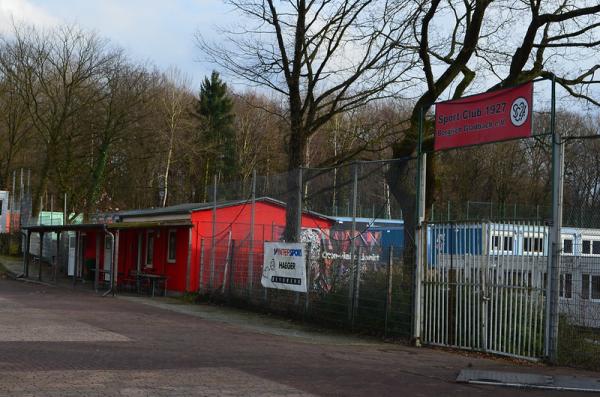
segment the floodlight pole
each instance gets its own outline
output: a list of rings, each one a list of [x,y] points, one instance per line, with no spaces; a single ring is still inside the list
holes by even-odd
[[[414,284],[413,311],[413,339],[416,346],[421,346],[421,316],[422,312],[421,297],[421,288],[423,269],[424,247],[425,232],[422,227],[425,219],[426,178],[426,164],[427,154],[423,152],[423,134],[424,112],[422,107],[419,114],[418,133],[417,160],[418,164],[417,182],[416,203],[416,237],[415,241],[416,257]]]
[[[556,130],[556,78],[552,75],[551,106],[551,116],[552,156],[552,223],[550,229],[549,251],[547,272],[548,276],[548,281],[546,297],[546,317],[544,345],[544,352],[550,362],[557,363],[559,311],[559,285],[561,254],[561,236],[563,201],[564,159],[564,144],[560,135]]]

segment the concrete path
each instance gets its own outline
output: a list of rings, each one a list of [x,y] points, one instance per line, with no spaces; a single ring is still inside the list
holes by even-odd
[[[578,393],[539,391],[461,384],[454,381],[462,368],[571,375],[593,375],[566,369],[546,367],[532,364],[516,365],[509,361],[428,349],[419,349],[300,327],[286,321],[230,309],[199,305],[185,305],[172,299],[128,298],[102,298],[90,292],[1,279],[0,284],[0,396],[356,396],[574,396]]]

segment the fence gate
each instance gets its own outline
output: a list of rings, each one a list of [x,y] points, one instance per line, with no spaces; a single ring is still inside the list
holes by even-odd
[[[425,257],[422,294],[422,339],[423,343],[483,351],[529,359],[541,358],[544,350],[545,285],[548,256],[548,227],[530,222],[512,222],[508,223],[442,223],[425,225],[427,253]]]

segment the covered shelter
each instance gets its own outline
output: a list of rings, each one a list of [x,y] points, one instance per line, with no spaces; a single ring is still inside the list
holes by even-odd
[[[111,281],[110,275],[113,259],[111,255],[106,256],[106,252],[100,248],[107,237],[110,241],[114,241],[114,235],[105,224],[71,224],[69,225],[35,225],[23,227],[24,240],[23,255],[23,274],[25,278],[29,278],[30,272],[31,256],[36,257],[39,262],[37,280],[42,281],[43,268],[42,261],[47,243],[50,241],[56,245],[54,255],[48,259],[52,268],[51,275],[51,281],[58,281],[59,265],[61,256],[66,258],[64,272],[76,283],[77,279],[83,279],[91,270],[94,275],[94,289],[99,289],[104,280]],[[36,249],[32,251],[32,237],[36,233],[39,237]],[[48,234],[54,234],[55,238],[48,240],[43,237]],[[94,264],[92,269],[86,267],[86,263],[92,263],[92,260]],[[109,266],[99,266],[103,262]],[[110,289],[114,285],[108,285]]]

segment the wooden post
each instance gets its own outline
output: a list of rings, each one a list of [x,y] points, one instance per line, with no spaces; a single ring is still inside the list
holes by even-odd
[[[186,292],[190,292],[191,288],[191,264],[192,242],[192,228],[188,228],[188,252],[186,264]],[[167,233],[167,239],[168,237],[168,231]]]
[[[201,293],[203,292],[204,272],[204,238],[201,238],[200,245],[200,254],[199,275],[199,281],[198,292]]]
[[[54,264],[54,269],[53,280],[56,284],[57,283],[58,265],[59,265],[60,255],[60,250],[61,232],[57,232],[56,234],[57,238],[56,243],[56,254]]]
[[[27,230],[26,247],[25,245],[24,256],[24,277],[27,278],[29,277],[29,271],[30,253],[31,235],[31,231]]]
[[[94,288],[96,292],[97,291],[98,291],[99,284],[100,264],[100,252],[101,238],[101,234],[98,230],[98,232],[96,232],[96,242],[95,263]]]
[[[252,290],[253,286],[254,270],[254,254],[255,224],[256,185],[256,169],[254,169],[252,175],[252,195],[251,210],[250,229],[248,257],[247,276],[247,280],[248,294],[250,297]]]
[[[212,214],[212,229],[211,246],[210,269],[210,273],[209,284],[211,292],[215,288],[214,284],[215,276],[215,261],[216,239],[216,235],[217,207],[217,178],[216,173],[213,177],[213,191]]]
[[[235,240],[231,240],[231,249],[229,257],[230,268],[229,277],[229,284],[228,295],[231,296],[234,287],[235,275],[235,265],[234,261],[235,257]]]
[[[307,243],[306,264],[306,274],[307,284],[306,286],[307,290],[305,298],[305,309],[304,307],[305,316],[308,314],[310,297],[310,291],[312,283],[311,260],[311,250],[312,246],[310,242]]]
[[[114,251],[113,274],[112,285],[113,297],[115,294],[115,289],[117,288],[118,282],[118,268],[119,250],[119,246],[120,234],[119,230],[116,230],[115,235],[115,240],[113,246]]]
[[[39,249],[38,268],[38,280],[42,282],[42,262],[43,250],[43,246],[44,232],[39,232],[40,238],[39,245]]]

